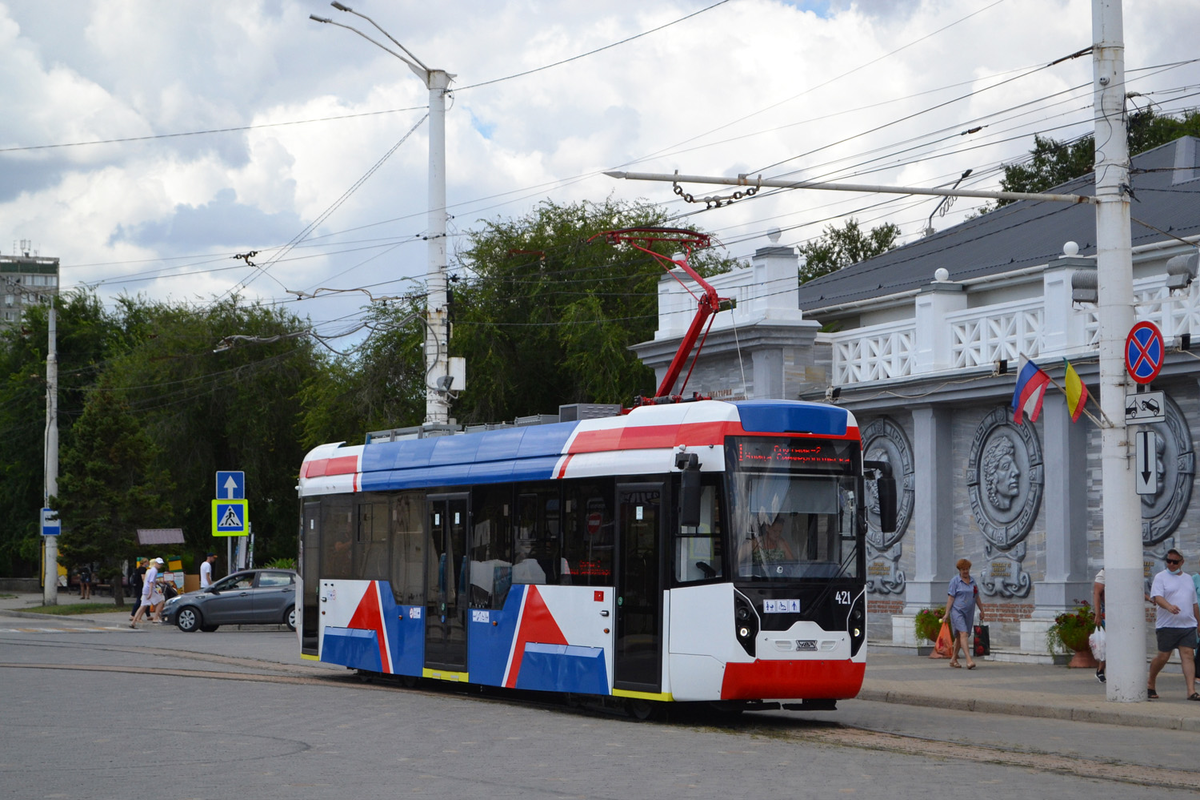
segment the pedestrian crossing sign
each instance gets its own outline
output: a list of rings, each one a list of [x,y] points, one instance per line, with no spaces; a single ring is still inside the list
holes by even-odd
[[[214,499],[212,503],[212,535],[217,537],[224,536],[246,536],[249,535],[248,500]]]

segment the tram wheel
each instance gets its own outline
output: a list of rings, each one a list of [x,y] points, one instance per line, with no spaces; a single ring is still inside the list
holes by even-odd
[[[638,698],[632,698],[627,701],[626,708],[631,717],[639,721],[646,721],[655,718],[659,712],[659,704],[655,702]]]

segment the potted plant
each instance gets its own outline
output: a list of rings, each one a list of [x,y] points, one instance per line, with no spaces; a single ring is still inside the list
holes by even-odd
[[[930,609],[921,609],[916,615],[914,622],[915,635],[918,642],[918,655],[928,656],[932,652],[934,643],[936,643],[942,624],[942,619],[945,611],[944,606]],[[921,641],[927,641],[930,645],[922,646]]]
[[[1052,653],[1074,653],[1068,667],[1074,668],[1095,668],[1097,664],[1090,651],[1089,637],[1096,627],[1093,611],[1087,601],[1076,600],[1076,606],[1070,611],[1057,615],[1053,623],[1047,631],[1046,637],[1047,649]]]

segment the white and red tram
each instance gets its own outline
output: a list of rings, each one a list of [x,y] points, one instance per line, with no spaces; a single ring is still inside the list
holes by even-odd
[[[862,686],[866,657],[864,466],[857,423],[845,408],[799,401],[702,401],[640,407],[619,416],[435,437],[319,446],[305,458],[298,487],[302,502],[300,639],[304,656],[364,671],[521,689],[656,701],[832,708],[837,699],[854,697]],[[885,529],[894,515],[895,487],[883,464],[865,465],[880,472],[877,483]]]

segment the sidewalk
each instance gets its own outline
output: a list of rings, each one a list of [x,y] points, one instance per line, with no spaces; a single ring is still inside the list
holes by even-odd
[[[1106,698],[1106,686],[1097,681],[1092,670],[1069,669],[1065,667],[982,658],[976,670],[950,669],[946,660],[918,656],[902,649],[868,644],[868,666],[860,700],[987,713],[1142,727],[1200,731],[1200,702],[1186,702],[1179,661],[1176,656],[1156,681],[1160,700],[1149,702],[1109,702]],[[21,610],[41,605],[42,594],[0,594],[0,617],[46,617]],[[127,625],[131,606],[127,600],[126,609],[105,613],[54,618],[99,627]],[[78,595],[59,593],[59,605],[80,603]],[[103,597],[88,602],[113,602],[111,597]]]

